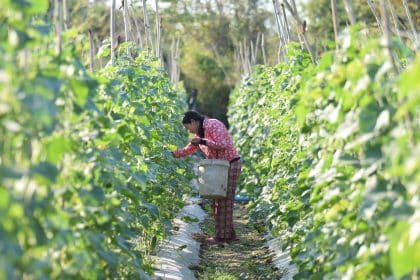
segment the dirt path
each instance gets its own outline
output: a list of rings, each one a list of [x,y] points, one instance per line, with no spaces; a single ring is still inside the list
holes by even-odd
[[[235,242],[221,246],[215,246],[201,245],[200,254],[201,261],[199,266],[189,268],[195,271],[195,276],[200,280],[218,280],[267,279],[273,280],[281,278],[281,272],[272,266],[271,263],[273,256],[267,247],[263,234],[257,232],[257,230],[248,223],[248,216],[246,206],[236,203],[234,211],[234,222],[236,231],[240,241]],[[211,236],[214,231],[214,223],[210,214],[201,224],[202,229],[205,234]]]

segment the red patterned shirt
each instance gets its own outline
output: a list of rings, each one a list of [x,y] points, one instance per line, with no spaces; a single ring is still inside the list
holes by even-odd
[[[209,119],[205,118],[203,122],[204,138],[201,138],[206,141],[206,145],[201,145],[195,146],[190,143],[185,147],[181,149],[174,151],[174,157],[184,157],[189,155],[193,153],[199,149],[204,153],[207,159],[221,159],[229,161],[240,156],[234,147],[232,139],[227,129],[223,123],[216,119]],[[198,135],[195,136],[199,137]]]

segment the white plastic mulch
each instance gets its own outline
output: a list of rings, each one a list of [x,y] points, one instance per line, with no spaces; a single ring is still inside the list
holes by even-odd
[[[163,243],[157,254],[155,267],[156,269],[154,279],[177,280],[185,280],[196,279],[193,272],[188,267],[192,265],[199,265],[199,255],[200,243],[194,240],[191,236],[195,233],[201,233],[199,224],[205,217],[207,215],[197,203],[199,200],[190,199],[189,204],[183,208],[174,221],[174,228],[179,229]],[[189,222],[184,222],[181,218],[185,216],[195,219],[199,221]]]
[[[275,255],[275,256],[272,261],[273,263],[279,270],[284,272],[284,276],[283,274],[281,280],[292,280],[294,275],[298,273],[296,265],[292,264],[291,262],[291,258],[288,250],[284,251],[283,251],[282,247],[282,243],[280,242],[279,238],[275,238],[273,239],[272,239],[267,242],[268,246],[270,249]]]

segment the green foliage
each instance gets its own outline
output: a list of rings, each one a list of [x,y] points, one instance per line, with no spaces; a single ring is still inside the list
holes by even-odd
[[[247,191],[256,197],[253,208],[253,218],[265,221],[268,229],[282,240],[285,248],[290,248],[293,261],[299,266],[299,274],[295,277],[304,279],[341,278],[358,279],[396,277],[407,277],[418,274],[420,261],[417,248],[420,244],[419,227],[419,188],[420,182],[419,125],[420,85],[418,79],[420,64],[419,57],[399,75],[394,74],[381,46],[377,40],[367,40],[356,30],[345,39],[341,50],[324,54],[317,66],[310,65],[307,54],[298,48],[292,48],[287,62],[273,67],[256,67],[253,72],[234,92],[229,111],[231,127],[245,163],[243,181]],[[395,49],[399,54],[403,49]]]
[[[158,66],[158,61],[144,57],[143,52],[135,59],[121,55],[115,65],[104,68],[96,75],[87,72],[80,61],[71,42],[66,43],[61,54],[56,54],[52,46],[53,36],[42,27],[47,24],[36,18],[47,9],[47,1],[7,1],[0,14],[0,19],[8,23],[0,26],[0,143],[0,214],[2,221],[0,228],[0,279],[38,279],[61,278],[93,279],[116,278],[147,279],[150,266],[148,258],[159,240],[164,237],[174,215],[182,205],[182,195],[189,192],[188,186],[189,176],[183,172],[187,168],[186,161],[175,161],[168,151],[184,142],[186,134],[178,123],[183,104],[181,91],[172,87],[167,76]]]

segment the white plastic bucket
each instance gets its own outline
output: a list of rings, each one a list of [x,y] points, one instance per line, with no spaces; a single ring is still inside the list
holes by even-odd
[[[210,159],[203,159],[198,164],[198,177],[199,193],[201,197],[206,198],[222,198],[227,197],[228,176],[229,166],[230,166],[229,161],[224,160]]]

